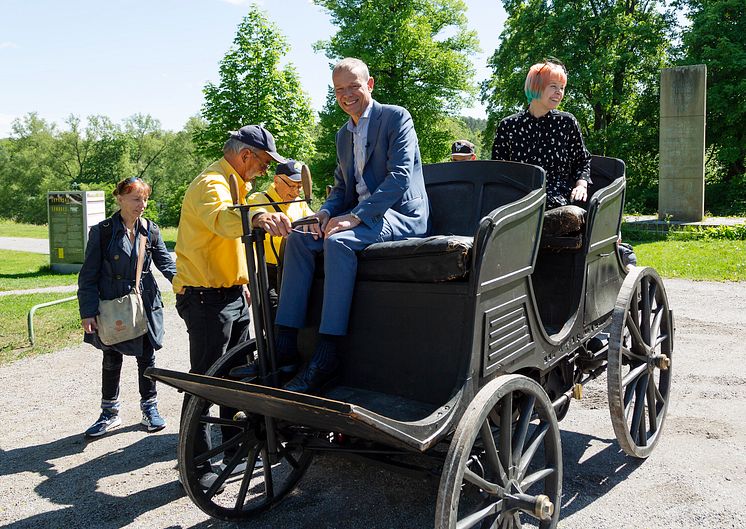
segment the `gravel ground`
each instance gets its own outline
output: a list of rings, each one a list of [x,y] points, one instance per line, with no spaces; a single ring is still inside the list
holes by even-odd
[[[746,528],[746,511],[742,499],[746,491],[746,336],[746,283],[718,283],[666,280],[666,285],[676,321],[673,396],[661,441],[648,461],[640,462],[624,456],[616,444],[607,409],[605,377],[587,385],[583,401],[573,404],[561,426],[564,460],[564,490],[560,528]],[[16,528],[180,528],[241,527],[209,519],[183,494],[174,466],[181,395],[161,385],[160,408],[169,423],[164,431],[149,435],[140,427],[135,362],[128,358],[123,369],[123,425],[111,435],[89,443],[80,435],[97,416],[100,381],[100,354],[85,344],[0,368],[0,526]],[[325,457],[316,459],[294,493],[277,508],[243,527],[266,528],[432,528],[437,483],[395,474],[357,462]],[[186,331],[172,306],[166,312],[167,346],[157,356],[158,366],[186,371],[188,363]]]

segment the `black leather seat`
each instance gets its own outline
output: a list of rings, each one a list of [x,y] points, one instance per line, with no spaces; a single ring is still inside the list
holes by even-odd
[[[436,235],[424,238],[417,238],[372,244],[359,253],[358,278],[377,281],[438,282],[457,280],[466,278],[470,269],[473,238],[465,236],[445,235]]]

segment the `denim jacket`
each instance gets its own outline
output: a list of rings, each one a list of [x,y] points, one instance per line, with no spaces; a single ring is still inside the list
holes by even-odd
[[[164,334],[163,317],[163,304],[159,288],[151,272],[151,264],[155,264],[168,280],[172,280],[176,272],[175,262],[169,253],[159,231],[156,243],[151,245],[151,238],[148,232],[153,230],[154,223],[141,219],[134,243],[129,242],[122,220],[118,211],[111,218],[91,227],[86,248],[84,262],[78,276],[78,299],[81,318],[95,317],[98,313],[99,299],[114,299],[128,294],[134,287],[137,263],[137,254],[140,237],[147,237],[141,282],[141,293],[148,324],[148,332],[145,338],[138,338],[110,346],[101,343],[97,334],[85,334],[84,341],[100,349],[114,349],[124,354],[139,356],[142,352],[142,340],[149,339],[155,350],[161,349]],[[107,222],[112,222],[112,238],[106,248],[101,247],[101,235],[102,225]]]

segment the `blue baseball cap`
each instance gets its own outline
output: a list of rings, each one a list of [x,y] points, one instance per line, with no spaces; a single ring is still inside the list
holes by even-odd
[[[276,152],[275,142],[272,134],[262,126],[258,125],[247,125],[236,131],[230,131],[230,137],[250,146],[263,150],[274,160],[279,163],[283,163],[287,160]]]
[[[295,182],[301,182],[301,176],[302,164],[299,162],[291,159],[287,159],[285,163],[278,164],[276,170],[276,174],[281,174],[287,176],[291,180]]]

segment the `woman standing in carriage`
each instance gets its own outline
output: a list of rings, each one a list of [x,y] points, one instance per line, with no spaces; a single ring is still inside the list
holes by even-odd
[[[530,67],[524,87],[529,106],[525,110],[505,118],[498,125],[492,149],[492,159],[521,162],[541,166],[546,172],[547,209],[568,205],[572,202],[585,202],[588,197],[587,187],[591,183],[590,174],[591,156],[585,146],[577,120],[572,114],[556,110],[564,97],[567,80],[567,71],[562,64],[554,60],[547,60]]]

